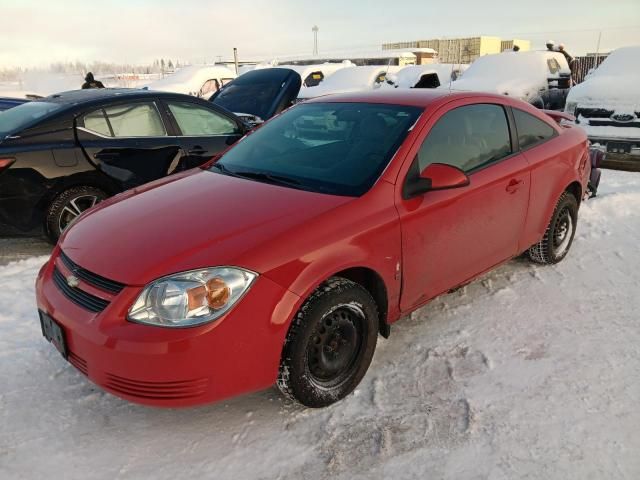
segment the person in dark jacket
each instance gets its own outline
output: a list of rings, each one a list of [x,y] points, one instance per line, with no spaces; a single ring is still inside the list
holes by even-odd
[[[570,82],[570,86],[574,85],[574,78],[576,71],[577,63],[573,57],[565,50],[564,44],[560,44],[558,47],[558,51],[563,54],[566,60],[571,72]]]
[[[82,89],[105,88],[102,82],[95,80],[92,72],[88,72],[85,78],[85,83],[82,85]]]

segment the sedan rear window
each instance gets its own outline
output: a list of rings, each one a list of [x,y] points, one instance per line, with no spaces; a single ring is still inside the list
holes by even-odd
[[[38,101],[34,101],[25,103],[0,113],[0,139],[10,134],[19,132],[25,128],[29,127],[36,123],[40,120],[45,118],[62,108],[61,104]]]
[[[153,103],[136,103],[132,104],[119,105],[102,108],[89,113],[83,119],[85,129],[89,130],[103,136],[112,137],[157,137],[166,135],[166,131],[160,115],[158,111]]]
[[[519,109],[514,108],[513,113],[517,129],[520,149],[526,149],[554,137],[557,133],[554,128],[543,121]]]
[[[401,144],[423,110],[417,107],[380,104],[352,103],[303,103],[297,105],[249,135],[230,150],[211,168],[215,171],[307,190],[346,196],[360,196],[371,188]]]

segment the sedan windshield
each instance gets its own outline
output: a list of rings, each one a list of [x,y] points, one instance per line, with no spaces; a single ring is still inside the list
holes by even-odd
[[[0,140],[9,134],[16,133],[61,108],[62,104],[37,101],[25,103],[0,113]]]
[[[360,196],[369,190],[388,164],[423,110],[417,107],[381,104],[351,103],[301,103],[249,135],[232,148],[211,167],[212,171],[300,189],[345,196]]]

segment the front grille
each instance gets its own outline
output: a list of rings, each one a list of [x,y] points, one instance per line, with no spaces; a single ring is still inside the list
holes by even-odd
[[[106,278],[91,272],[81,267],[71,260],[62,250],[60,253],[60,257],[68,269],[76,276],[91,285],[110,293],[116,294],[120,293],[125,286],[124,284]]]
[[[592,120],[588,121],[590,126],[602,126],[625,127],[629,127],[640,128],[640,122],[618,122],[611,120]]]
[[[208,378],[203,378],[192,380],[168,382],[158,382],[138,381],[110,374],[107,374],[107,380],[104,386],[119,393],[135,397],[152,399],[169,400],[184,399],[198,397],[206,392],[208,384]]]
[[[614,111],[601,108],[580,108],[576,110],[576,116],[581,115],[586,118],[604,118],[608,119],[613,115]]]
[[[60,272],[56,266],[53,273],[53,279],[55,284],[62,292],[65,296],[78,305],[92,312],[99,312],[105,309],[110,302],[95,296],[76,288],[70,287],[61,272]]]

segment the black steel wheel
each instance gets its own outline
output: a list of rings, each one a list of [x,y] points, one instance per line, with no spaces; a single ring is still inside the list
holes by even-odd
[[[577,221],[578,206],[577,199],[570,193],[564,192],[559,199],[549,224],[541,241],[530,247],[528,252],[530,259],[538,263],[547,264],[554,264],[560,262],[567,254],[572,244],[576,229]]]
[[[375,302],[367,290],[360,285],[344,278],[334,277],[321,285],[303,305],[291,325],[284,346],[277,385],[285,395],[309,407],[323,407],[342,399],[354,390],[366,373],[374,354],[378,330],[378,312]]]

